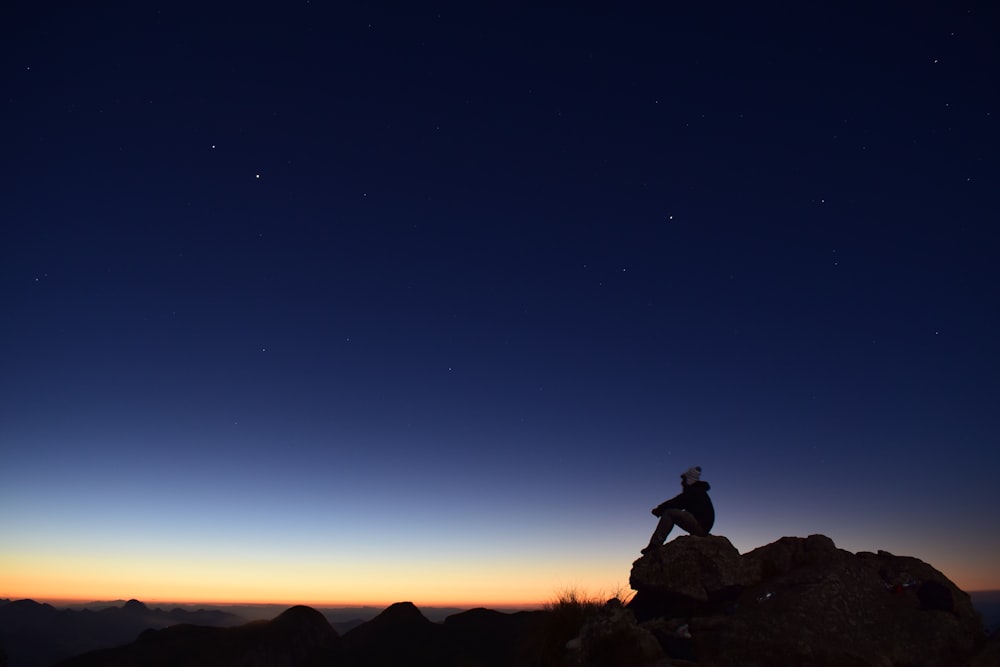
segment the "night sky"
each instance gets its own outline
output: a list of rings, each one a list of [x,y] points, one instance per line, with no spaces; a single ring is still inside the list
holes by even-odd
[[[0,197],[0,597],[321,603],[513,604],[543,602],[568,587],[605,594],[621,589],[656,523],[649,509],[679,491],[679,473],[701,464],[718,512],[715,530],[744,552],[787,535],[825,534],[849,551],[882,549],[927,560],[968,591],[1000,587],[1000,299],[1000,85],[1000,11],[994,3],[665,3],[624,5],[328,2],[284,3],[5,2],[0,13],[2,104]]]

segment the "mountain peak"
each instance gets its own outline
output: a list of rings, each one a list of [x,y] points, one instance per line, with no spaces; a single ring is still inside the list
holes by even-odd
[[[375,618],[385,621],[390,621],[394,623],[431,623],[412,602],[406,601],[392,604]]]
[[[41,614],[45,615],[49,615],[57,613],[56,608],[47,603],[39,603],[31,599],[22,599],[6,603],[2,605],[8,614],[22,614],[27,613],[37,615]]]
[[[140,612],[145,613],[149,611],[148,607],[143,603],[135,599],[130,599],[123,605],[122,609],[126,611],[133,612]]]
[[[335,632],[329,622],[323,614],[311,607],[303,605],[296,605],[286,610],[280,614],[271,621],[271,625],[275,627],[298,628],[311,628],[319,630],[323,632]]]

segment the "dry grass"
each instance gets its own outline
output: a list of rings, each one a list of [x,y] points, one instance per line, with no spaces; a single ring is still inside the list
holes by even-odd
[[[566,588],[557,592],[553,600],[543,605],[543,610],[549,613],[539,653],[540,665],[556,667],[572,664],[573,657],[566,647],[567,642],[579,635],[583,626],[596,615],[609,599],[617,598],[625,605],[631,597],[632,591],[619,588],[610,595],[588,594],[575,588]]]

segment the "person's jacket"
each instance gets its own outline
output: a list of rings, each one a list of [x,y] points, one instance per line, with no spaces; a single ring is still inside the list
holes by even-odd
[[[706,534],[710,532],[714,524],[715,516],[714,507],[708,493],[710,486],[707,482],[698,481],[690,485],[685,485],[682,492],[673,498],[665,501],[655,508],[653,512],[656,516],[660,516],[665,509],[678,509],[685,510],[691,513],[702,527]]]

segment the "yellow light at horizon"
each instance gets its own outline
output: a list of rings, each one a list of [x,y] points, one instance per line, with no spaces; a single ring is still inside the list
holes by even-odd
[[[408,600],[420,606],[531,606],[550,601],[566,587],[605,596],[611,589],[606,572],[583,567],[572,573],[555,563],[479,562],[475,563],[343,562],[334,563],[239,559],[120,558],[23,554],[0,556],[0,568],[5,572],[0,582],[0,595],[60,600],[99,600],[136,598],[145,601],[261,603],[332,605],[385,605]]]
[[[524,556],[515,555],[467,557],[441,561],[392,552],[377,561],[358,557],[294,558],[271,555],[230,557],[219,554],[195,557],[176,554],[64,553],[19,551],[0,553],[0,597],[87,601],[122,599],[200,603],[246,603],[387,606],[395,602],[410,601],[418,606],[530,606],[552,601],[563,591],[572,590],[597,598],[631,593],[621,582],[628,577],[627,555],[614,555],[601,560],[571,560],[559,554]],[[943,557],[934,565],[964,591],[1000,590],[1000,581],[991,563],[963,555],[962,559]]]

